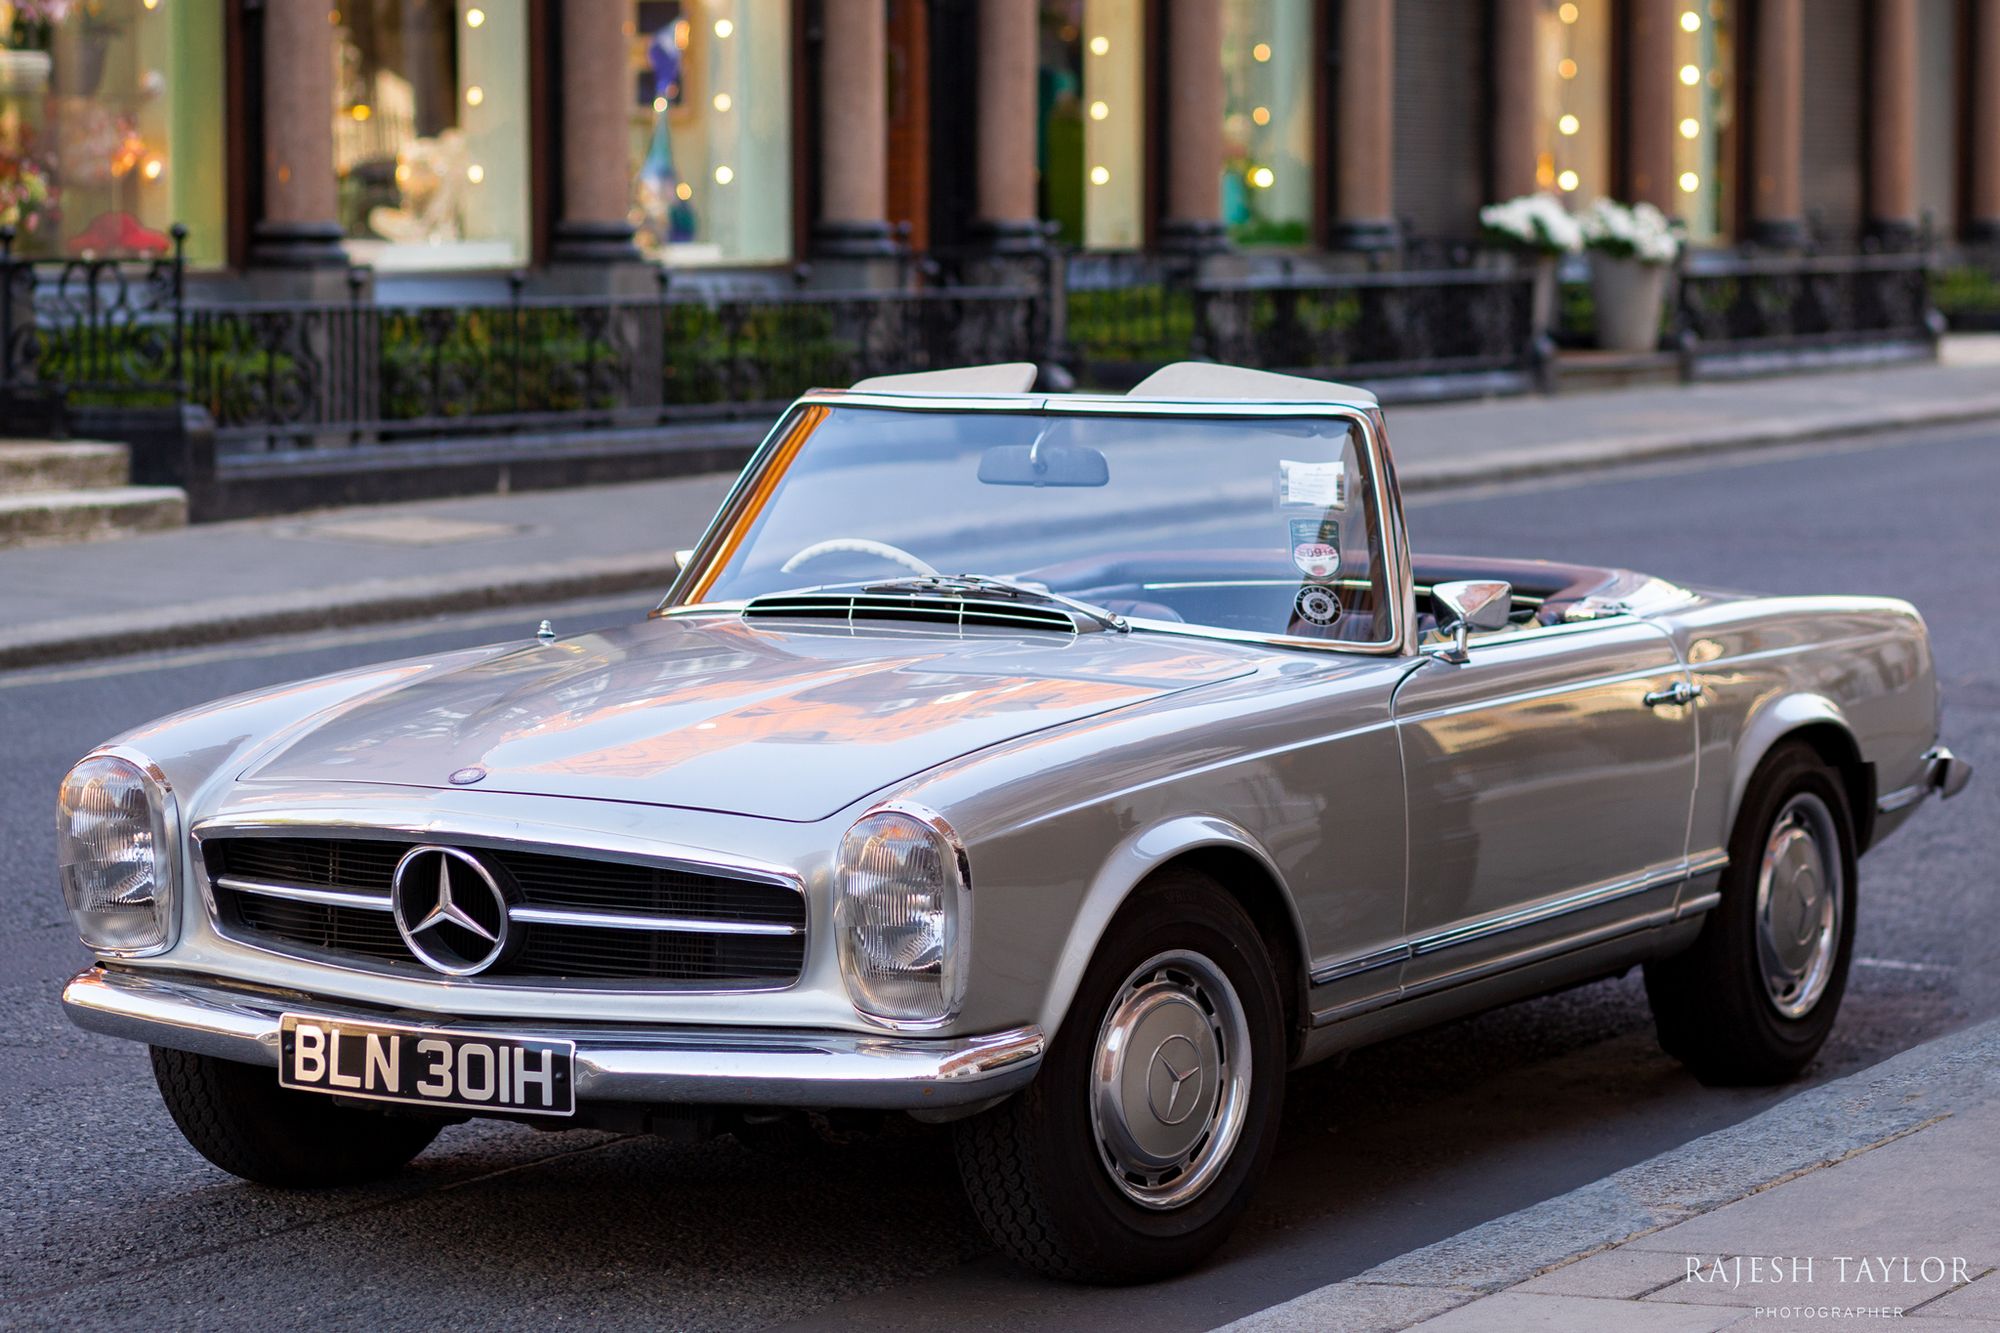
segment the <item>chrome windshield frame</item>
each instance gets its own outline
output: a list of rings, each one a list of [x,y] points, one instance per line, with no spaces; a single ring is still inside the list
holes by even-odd
[[[801,412],[812,407],[848,407],[917,412],[987,412],[1033,415],[1171,416],[1228,419],[1323,417],[1349,421],[1358,429],[1369,464],[1370,490],[1376,506],[1390,634],[1386,640],[1369,643],[1335,642],[1297,636],[1131,617],[1125,619],[1134,630],[1314,651],[1379,656],[1403,656],[1416,652],[1413,576],[1399,495],[1380,406],[1338,402],[1138,399],[1117,396],[1037,394],[982,397],[815,390],[801,397],[779,417],[735,482],[659,604],[650,613],[653,617],[740,613],[745,599],[682,603],[682,598],[714,557],[727,532],[735,525]]]

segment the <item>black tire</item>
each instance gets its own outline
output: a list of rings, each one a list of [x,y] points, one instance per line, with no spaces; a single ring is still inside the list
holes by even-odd
[[[1856,910],[1856,856],[1852,817],[1841,780],[1809,745],[1794,742],[1781,745],[1765,758],[1749,784],[1728,846],[1729,862],[1720,882],[1721,902],[1710,913],[1696,942],[1683,953],[1646,963],[1645,980],[1660,1045],[1707,1084],[1718,1086],[1764,1086],[1794,1078],[1819,1052],[1835,1021],[1850,966]],[[1783,1013],[1767,985],[1759,959],[1757,898],[1765,851],[1779,818],[1802,796],[1830,813],[1842,881],[1830,972],[1811,1007],[1793,1017]]]
[[[1108,1284],[1143,1282],[1178,1274],[1198,1264],[1225,1240],[1265,1171],[1277,1136],[1287,1062],[1284,1008],[1267,943],[1247,913],[1213,879],[1190,870],[1168,870],[1140,890],[1108,927],[1034,1083],[1006,1102],[956,1125],[955,1152],[971,1207],[994,1242],[1020,1263],[1049,1277]],[[1140,1206],[1115,1183],[1093,1112],[1093,1066],[1101,1032],[1136,977],[1156,959],[1176,951],[1198,954],[1225,976],[1247,1031],[1248,1090],[1233,1147],[1218,1151],[1205,1188],[1177,1207]],[[1169,1114],[1183,1075],[1173,1074]],[[1226,1138],[1213,1118],[1205,1135]]]
[[[441,1120],[398,1116],[344,1106],[328,1098],[281,1088],[274,1070],[156,1046],[150,1051],[156,1082],[173,1120],[189,1143],[213,1164],[241,1178],[263,1185],[290,1188],[327,1187],[363,1183],[390,1175],[423,1151],[442,1130]]]

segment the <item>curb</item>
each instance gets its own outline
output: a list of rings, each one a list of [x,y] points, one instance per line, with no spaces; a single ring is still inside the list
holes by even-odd
[[[363,581],[327,592],[289,593],[223,600],[141,613],[125,613],[25,626],[0,643],[0,671],[56,664],[88,658],[209,645],[225,641],[312,630],[358,626],[439,614],[642,590],[664,591],[679,567],[671,554],[646,553],[440,577]]]
[[[365,625],[442,613],[651,589],[663,590],[678,568],[669,556],[649,552],[533,567],[505,568],[477,575],[361,582],[300,602],[295,593],[226,600],[152,611],[24,625],[0,645],[0,671],[310,630]],[[1938,406],[1911,406],[1865,416],[1847,413],[1703,431],[1655,432],[1492,453],[1475,459],[1406,462],[1397,469],[1400,489],[1412,494],[1688,457],[1713,452],[1749,450],[2000,419],[2000,393]]]
[[[1800,1093],[1752,1117],[1563,1195],[1494,1220],[1222,1327],[1232,1333],[1301,1333],[1305,1330],[1400,1330],[1589,1255],[1718,1208],[1928,1126],[1961,1106],[2000,1098],[2000,1020],[1992,1020],[1909,1049],[1875,1066]]]
[[[1716,452],[1745,451],[2000,419],[2000,393],[1933,406],[1907,406],[1863,416],[1847,413],[1708,430],[1664,432],[1562,443],[1533,449],[1496,452],[1471,460],[1416,460],[1400,464],[1396,470],[1401,490],[1411,493],[1541,477],[1585,468],[1643,464]]]

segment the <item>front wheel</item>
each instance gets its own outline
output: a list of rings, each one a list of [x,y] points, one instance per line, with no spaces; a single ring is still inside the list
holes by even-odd
[[[1254,922],[1212,879],[1191,871],[1170,871],[1141,890],[1108,928],[1035,1083],[1006,1103],[959,1124],[955,1141],[961,1174],[974,1210],[992,1239],[1018,1261],[1049,1276],[1106,1283],[1148,1281],[1187,1270],[1220,1245],[1247,1203],[1273,1151],[1286,1063],[1283,1005],[1266,946]]]
[[[1855,910],[1856,852],[1846,795],[1836,775],[1809,746],[1789,743],[1767,756],[1750,783],[1728,848],[1730,860],[1721,880],[1721,897],[1693,946],[1680,955],[1646,964],[1645,977],[1660,1044],[1708,1084],[1766,1085],[1793,1077],[1816,1055],[1830,1033],[1844,990],[1852,949]]]
[[[274,1070],[155,1046],[151,1053],[156,1082],[171,1116],[189,1143],[213,1164],[243,1179],[270,1186],[302,1188],[357,1184],[377,1179],[399,1170],[433,1141],[443,1124],[434,1118],[404,1117],[342,1105],[330,1098],[280,1087]]]

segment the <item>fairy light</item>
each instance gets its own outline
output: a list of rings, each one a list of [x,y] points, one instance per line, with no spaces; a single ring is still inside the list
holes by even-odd
[[[685,181],[681,181],[676,185],[675,190],[676,197],[684,202],[692,199],[692,189],[689,183]]]
[[[476,29],[482,26],[486,18],[484,10],[476,7],[467,10],[465,16],[465,22],[468,27]]]
[[[367,103],[356,104],[350,108],[350,117],[357,122],[366,122],[372,117],[372,109]]]
[[[1579,21],[1579,11],[1577,5],[1573,3],[1563,3],[1558,10],[1558,17],[1562,23],[1572,25]]]
[[[1566,57],[1558,62],[1557,69],[1560,77],[1566,80],[1572,80],[1576,78],[1578,73],[1578,66],[1574,59]]]
[[[1269,108],[1265,106],[1259,106],[1254,108],[1251,114],[1253,122],[1259,126],[1267,126],[1271,120],[1271,113]]]
[[[469,182],[475,185],[483,183],[485,176],[484,167],[476,162],[467,166],[466,175]]]
[[[1699,190],[1700,178],[1695,172],[1689,171],[1681,174],[1679,178],[1679,187],[1685,193],[1692,194]]]
[[[1099,100],[1091,103],[1089,110],[1090,118],[1096,121],[1102,121],[1108,118],[1111,110],[1105,101]]]
[[[1580,126],[1579,118],[1573,114],[1565,114],[1558,120],[1558,128],[1560,133],[1566,136],[1574,136],[1579,132]]]
[[[1686,64],[1679,70],[1679,77],[1682,84],[1691,87],[1699,83],[1701,78],[1700,70],[1694,64]]]
[[[734,24],[730,19],[722,18],[715,22],[713,30],[717,39],[727,39],[734,33]]]
[[[1573,192],[1578,188],[1580,181],[1578,173],[1572,169],[1561,171],[1557,178],[1558,187],[1565,192]]]
[[[664,113],[668,108],[668,99],[664,96],[656,96],[653,102],[653,110],[657,113]]]
[[[712,100],[712,104],[717,112],[729,112],[733,104],[731,96],[725,92],[716,94]]]
[[[715,167],[714,178],[718,185],[728,185],[734,180],[734,170],[726,164]]]
[[[1256,188],[1269,189],[1275,182],[1275,174],[1269,166],[1258,166],[1249,173],[1249,183]]]
[[[1088,177],[1093,185],[1102,186],[1108,184],[1111,178],[1111,173],[1105,165],[1097,165],[1092,167]]]
[[[1688,33],[1694,33],[1700,30],[1702,21],[1698,13],[1691,10],[1682,12],[1679,20],[1682,30]]]
[[[1269,44],[1260,42],[1253,46],[1252,53],[1253,59],[1260,63],[1268,63],[1272,56],[1272,49]]]
[[[1690,140],[1698,137],[1700,133],[1700,126],[1699,121],[1692,117],[1686,117],[1679,123],[1679,131],[1682,137]]]
[[[467,88],[464,96],[468,106],[477,107],[483,103],[485,94],[481,85],[472,85]]]
[[[158,157],[149,157],[144,163],[141,169],[144,177],[150,181],[157,181],[161,176],[165,167]]]
[[[1109,38],[1103,35],[1098,35],[1091,38],[1088,45],[1092,55],[1102,57],[1108,54],[1110,49],[1110,43]]]

